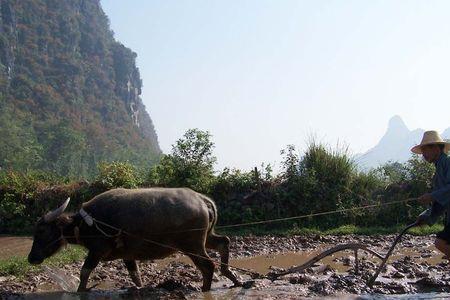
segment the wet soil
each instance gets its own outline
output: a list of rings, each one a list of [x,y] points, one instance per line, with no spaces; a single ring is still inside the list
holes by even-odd
[[[435,293],[433,294],[419,294],[421,299],[441,299],[450,296],[450,282],[449,264],[433,246],[434,236],[419,237],[406,235],[403,240],[397,247],[386,268],[381,274],[373,287],[369,288],[366,283],[381,261],[362,251],[358,252],[359,272],[355,272],[354,251],[345,251],[326,258],[305,271],[284,276],[275,281],[263,278],[256,279],[237,271],[242,281],[246,283],[245,287],[231,288],[232,283],[216,271],[211,293],[200,293],[202,278],[199,272],[185,256],[179,255],[163,260],[140,262],[141,274],[145,288],[135,288],[123,263],[119,261],[101,263],[91,275],[89,286],[99,284],[88,294],[61,294],[62,290],[75,291],[82,262],[66,265],[60,268],[48,269],[38,273],[29,273],[22,278],[0,277],[0,298],[32,298],[41,297],[58,299],[62,295],[68,299],[102,299],[106,298],[129,299],[148,297],[164,299],[254,299],[289,299],[305,297],[345,297],[351,299],[359,295],[364,299],[384,299],[382,295],[410,295],[420,293]],[[381,254],[386,253],[395,237],[391,235],[387,236],[296,236],[288,237],[262,236],[232,237],[231,250],[231,265],[252,270],[262,274],[286,269],[294,265],[300,265],[320,252],[338,244],[347,243],[363,243]],[[213,259],[218,260],[217,253],[210,253]],[[1,252],[4,244],[0,243]]]
[[[28,237],[21,237],[1,236],[0,234],[0,260],[6,259],[12,256],[25,256],[28,254],[32,244],[32,238]]]

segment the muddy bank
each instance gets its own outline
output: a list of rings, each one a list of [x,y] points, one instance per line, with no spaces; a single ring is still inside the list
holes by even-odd
[[[0,260],[7,259],[12,256],[26,256],[31,248],[32,242],[32,238],[28,237],[18,237],[4,236],[0,235]]]
[[[367,287],[366,282],[381,261],[361,251],[359,253],[359,273],[355,273],[355,264],[353,251],[341,252],[327,258],[301,273],[286,275],[273,282],[267,279],[255,279],[239,272],[241,279],[247,282],[246,288],[229,288],[232,283],[216,272],[212,292],[204,294],[200,292],[202,278],[200,274],[187,258],[181,255],[160,261],[140,263],[141,273],[145,288],[136,289],[128,276],[126,268],[120,261],[101,263],[93,273],[89,285],[98,284],[89,295],[89,299],[108,297],[119,298],[151,297],[173,299],[219,298],[223,299],[242,298],[266,298],[279,299],[318,296],[341,296],[384,294],[446,293],[450,291],[450,275],[448,262],[442,258],[433,245],[433,237],[416,237],[407,235],[398,246],[388,265],[372,288]],[[350,236],[303,236],[281,237],[270,236],[258,237],[233,237],[231,249],[231,265],[256,271],[263,274],[284,269],[294,265],[300,265],[318,253],[337,244],[355,242],[363,243],[379,253],[385,254],[395,236]],[[13,298],[36,297],[36,293],[50,292],[46,297],[61,296],[59,290],[73,290],[76,286],[82,261],[54,269],[27,275],[23,278],[0,277],[0,294],[2,298]],[[217,254],[211,253],[212,257],[217,260]]]

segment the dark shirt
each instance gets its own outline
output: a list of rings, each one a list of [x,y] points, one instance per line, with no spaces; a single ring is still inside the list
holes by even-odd
[[[431,194],[434,201],[431,210],[430,219],[430,223],[434,223],[438,216],[446,212],[447,217],[445,221],[446,226],[450,224],[450,159],[447,154],[441,153],[437,161],[435,162],[436,170],[435,174],[433,178],[433,188]]]

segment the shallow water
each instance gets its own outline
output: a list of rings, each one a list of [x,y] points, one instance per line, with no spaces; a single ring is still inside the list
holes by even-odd
[[[287,268],[296,265],[300,265],[333,245],[325,245],[312,251],[290,252],[273,255],[262,255],[245,258],[231,259],[230,264],[237,267],[250,269],[262,274],[267,274],[270,270],[270,266],[282,268]],[[0,259],[7,259],[13,256],[27,256],[30,250],[32,243],[32,238],[26,237],[0,236]],[[395,251],[390,260],[398,258],[407,255],[412,257],[419,262],[425,261],[431,265],[435,265],[443,261],[442,259],[432,244],[424,248],[434,254],[429,257],[423,258],[419,252],[410,248],[398,247],[399,249]],[[332,256],[324,258],[320,263],[328,265],[339,272],[346,272],[350,266],[345,266],[341,263],[333,260],[345,257],[353,257],[353,251],[338,252]],[[188,264],[192,264],[189,258],[183,256],[176,258],[169,258],[155,261],[161,269],[166,266],[171,262],[175,260]],[[359,251],[359,258],[365,257],[377,263],[380,261],[362,251]]]
[[[154,298],[162,296],[169,300],[171,293],[164,290],[148,289],[136,290],[131,293],[124,290],[118,290],[114,282],[106,280],[98,282],[91,280],[89,285],[100,283],[91,293],[73,293],[78,283],[76,278],[57,269],[48,268],[47,273],[54,283],[41,283],[37,288],[39,293],[25,294],[14,297],[14,299],[96,299],[142,299],[150,296]],[[284,281],[264,281],[257,286],[250,289],[234,288],[227,288],[231,283],[227,281],[219,281],[213,283],[212,291],[207,293],[195,292],[188,292],[182,296],[191,299],[224,299],[303,299],[297,295],[303,295],[306,287],[301,284],[292,285]],[[253,270],[262,274],[266,274],[270,271],[271,267],[284,268],[302,264],[329,247],[321,245],[312,251],[308,250],[270,255],[263,255],[229,260],[232,266]],[[431,244],[418,247],[399,246],[391,260],[407,255],[417,262],[426,262],[432,266],[442,262],[442,258]],[[317,297],[312,299],[365,299],[369,300],[380,299],[450,299],[450,294],[444,293],[424,293],[420,294],[390,295],[338,295],[331,297]],[[27,255],[31,244],[31,238],[0,237],[0,252],[5,259],[13,254]],[[339,252],[320,261],[323,267],[328,265],[339,273],[345,273],[353,266],[354,262],[353,258],[354,252],[350,251]],[[191,264],[190,258],[179,256],[156,261],[157,268],[162,270],[174,261]],[[365,258],[375,262],[377,266],[381,261],[359,250],[359,258]],[[380,280],[384,280],[380,274]],[[65,290],[70,292],[61,292]]]
[[[119,292],[97,292],[85,293],[52,292],[46,293],[37,293],[24,295],[19,299],[34,299],[51,300],[55,299],[70,300],[94,300],[113,299],[136,300],[146,299],[140,294],[131,295]],[[450,299],[450,293],[435,293],[399,295],[363,295],[359,296],[349,295],[339,295],[331,297],[296,297],[296,293],[292,293],[283,295],[283,299],[309,299],[324,300],[328,299],[361,300],[402,300],[406,299],[417,300],[425,300]],[[238,299],[248,298],[249,299],[269,299],[274,295],[271,295],[266,292],[254,292],[250,294],[244,290],[238,289],[232,289],[227,292],[219,293],[215,291],[207,293],[198,293],[187,296],[187,299],[219,300]]]
[[[448,293],[422,293],[418,294],[396,295],[366,295],[360,296],[354,299],[371,300],[390,300],[409,299],[413,300],[442,299],[450,299],[450,294]]]
[[[271,267],[282,268],[286,269],[290,267],[300,265],[306,262],[320,253],[336,245],[328,245],[316,248],[313,252],[312,250],[295,252],[288,252],[276,254],[264,255],[260,255],[249,257],[234,259],[230,259],[230,265],[232,266],[251,270],[266,275],[271,269]],[[390,257],[389,261],[401,258],[407,255],[412,257],[417,263],[426,262],[431,265],[436,265],[443,262],[442,256],[433,245],[419,248],[421,249],[401,248],[394,254]],[[345,250],[334,254],[324,258],[317,263],[323,265],[327,265],[338,272],[341,273],[347,272],[354,264],[354,250]],[[165,267],[173,261],[177,261],[193,265],[191,261],[188,257],[182,256],[175,258],[172,257],[161,260],[155,261],[161,269]],[[377,264],[381,263],[379,259],[359,249],[358,254],[358,259],[367,259]],[[350,258],[346,263],[343,262],[344,258]],[[423,256],[423,252],[427,252],[428,255]]]
[[[267,274],[270,270],[271,267],[283,268],[287,268],[305,263],[313,257],[327,249],[327,246],[322,248],[319,248],[314,251],[296,252],[290,252],[272,255],[265,255],[231,260],[231,265],[238,267],[252,270],[262,274]],[[326,257],[320,261],[321,264],[328,265],[339,272],[346,272],[351,266],[346,266],[341,262],[337,262],[334,260],[352,255],[353,255],[353,251],[349,251],[347,252],[342,252]]]
[[[303,299],[299,295],[305,290],[303,285],[292,285],[284,281],[267,282],[255,288],[248,289],[236,288],[231,289],[226,287],[230,283],[225,281],[214,282],[211,292],[206,293],[196,292],[190,292],[183,295],[188,299],[222,300],[235,299]],[[260,273],[265,274],[273,267],[285,268],[302,264],[329,247],[323,247],[314,251],[300,252],[291,252],[273,255],[265,255],[231,260],[231,265],[243,268],[251,269]],[[123,290],[114,290],[114,282],[101,281],[94,292],[81,294],[75,293],[57,292],[58,285],[39,287],[41,291],[48,291],[44,293],[25,295],[25,299],[82,299],[142,299],[143,295],[137,290],[130,294]],[[338,295],[331,297],[317,297],[311,299],[364,299],[368,300],[383,299],[450,299],[450,294],[444,293],[423,293],[419,294],[395,295]],[[345,273],[353,266],[354,260],[347,260],[346,265],[342,262],[344,258],[353,256],[353,251],[343,251],[327,257],[320,262],[322,266],[329,265],[339,273]],[[431,264],[437,264],[443,260],[437,254],[427,257],[421,257],[419,252],[409,249],[403,249],[395,256],[409,255],[420,261],[426,261]],[[192,264],[187,257],[181,256],[157,261],[158,269],[162,269],[174,261]],[[358,257],[370,258],[379,264],[379,260],[361,252]],[[144,298],[149,296],[158,297],[157,292],[146,291]],[[64,274],[59,274],[61,279],[69,281],[70,277],[65,279]],[[61,287],[68,286],[67,282],[59,282]],[[430,252],[435,250],[430,245],[426,250]],[[386,280],[380,276],[381,281]],[[59,281],[57,276],[54,281]],[[423,248],[419,251],[423,252]]]
[[[4,236],[0,236],[0,260],[9,258],[13,256],[27,256],[31,248],[32,242],[32,237],[24,237]]]

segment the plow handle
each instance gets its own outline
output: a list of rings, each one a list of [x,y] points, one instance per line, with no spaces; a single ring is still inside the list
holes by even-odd
[[[394,241],[394,242],[387,253],[382,262],[378,268],[373,276],[369,279],[368,283],[367,283],[369,287],[372,287],[376,279],[381,271],[385,265],[388,259],[392,253],[396,245],[401,239],[402,236],[410,229],[420,224],[417,221],[409,225],[401,231]]]

